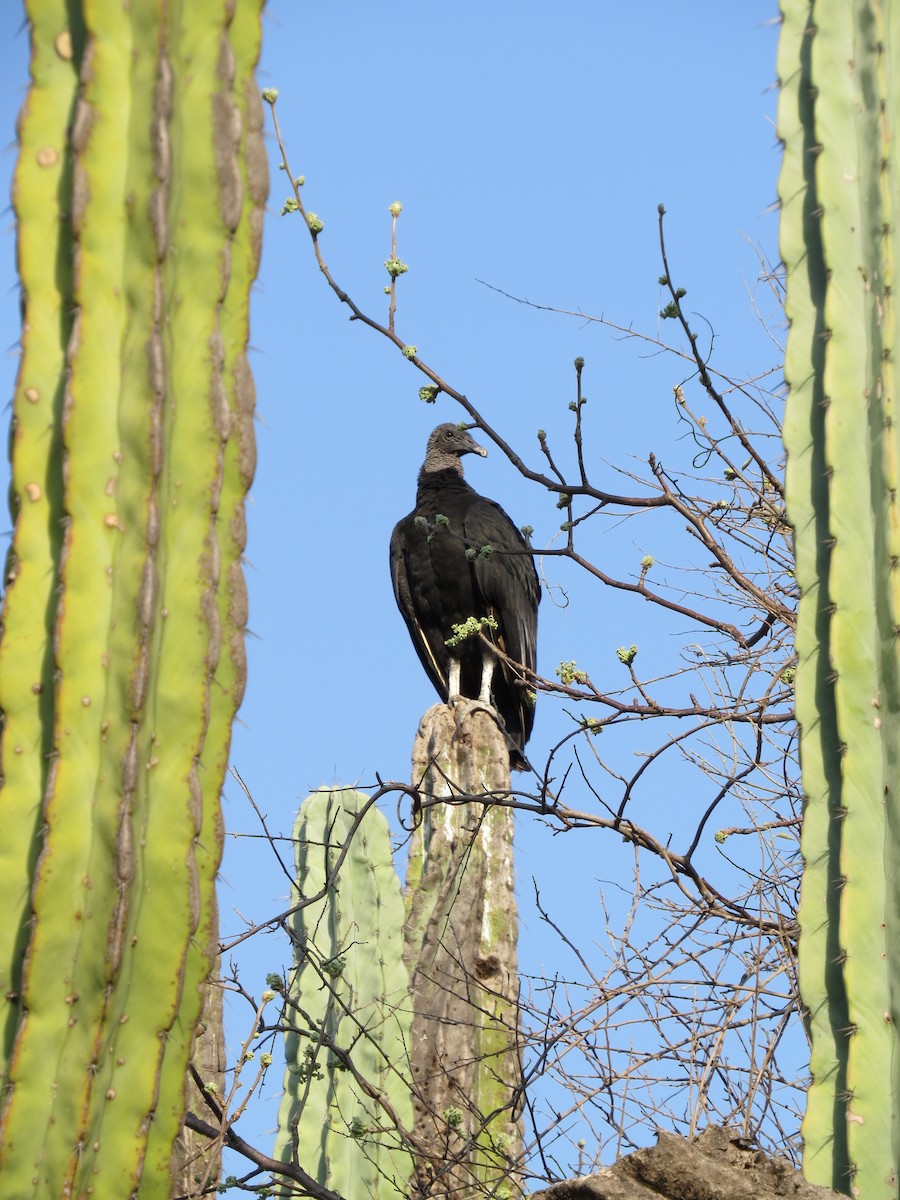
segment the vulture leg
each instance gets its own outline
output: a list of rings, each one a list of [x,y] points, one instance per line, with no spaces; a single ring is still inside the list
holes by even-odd
[[[479,701],[490,706],[491,704],[491,687],[492,679],[496,663],[496,659],[492,652],[486,648],[483,648],[482,672]]]
[[[460,697],[460,682],[461,664],[458,658],[451,656],[449,662],[448,695],[448,703]]]

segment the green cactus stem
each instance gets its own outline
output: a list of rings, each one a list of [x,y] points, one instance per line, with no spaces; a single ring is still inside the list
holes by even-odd
[[[900,673],[896,649],[900,615],[900,528],[897,517],[900,459],[897,358],[897,198],[900,192],[896,151],[900,97],[891,67],[900,52],[897,6],[784,0],[779,69],[782,85],[778,122],[786,153],[779,188],[782,206],[781,251],[787,274],[786,310],[791,323],[785,370],[790,389],[785,425],[788,512],[795,531],[799,602],[796,686],[805,803],[802,847],[805,865],[799,920],[800,985],[811,1039],[811,1085],[803,1128],[805,1173],[810,1180],[864,1198],[897,1197],[900,1172],[900,960],[897,953],[900,926],[895,864],[900,856]]]
[[[6,715],[2,760],[23,762],[3,783],[3,841],[18,824],[27,829],[30,875],[1,885],[18,890],[16,912],[29,929],[23,969],[14,944],[3,960],[14,984],[0,1132],[0,1172],[11,1195],[167,1196],[171,1186],[172,1148],[183,1117],[185,1072],[213,958],[214,880],[222,844],[219,801],[233,715],[242,693],[245,596],[238,561],[243,542],[243,496],[252,475],[251,393],[245,359],[247,294],[257,263],[264,177],[249,180],[262,161],[252,117],[252,69],[259,46],[259,2],[182,4],[72,5],[59,0],[29,0],[34,86],[26,102],[15,200],[23,231],[19,256],[27,309],[50,289],[47,264],[30,248],[28,211],[34,200],[34,168],[48,137],[72,174],[45,188],[42,224],[58,229],[53,261],[74,266],[70,299],[55,279],[57,309],[75,314],[51,361],[66,387],[56,413],[28,327],[16,399],[45,394],[42,437],[13,441],[14,513],[28,511],[28,478],[40,478],[62,515],[60,548],[46,547],[17,520],[0,658],[5,662],[0,699]],[[29,604],[46,622],[23,643],[18,623]],[[37,591],[30,562],[58,564]],[[42,107],[55,85],[55,123],[44,132]],[[51,62],[61,47],[72,55],[68,76]],[[17,723],[24,712],[38,731],[26,744]]]
[[[405,1144],[412,1121],[409,1057],[411,1015],[402,939],[404,907],[392,860],[387,821],[365,796],[349,789],[323,790],[314,793],[302,804],[294,830],[297,876],[292,923],[294,962],[286,990],[285,1091],[279,1114],[276,1157],[301,1167],[319,1182],[349,1200],[392,1200],[406,1195],[413,1164]]]

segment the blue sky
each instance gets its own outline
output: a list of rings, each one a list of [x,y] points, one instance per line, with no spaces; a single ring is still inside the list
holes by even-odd
[[[720,0],[536,3],[335,3],[271,0],[265,13],[260,85],[279,87],[278,109],[294,173],[305,175],[304,202],[324,220],[322,251],[337,279],[366,311],[384,317],[391,201],[402,201],[398,251],[411,270],[398,281],[398,330],[440,374],[471,399],[532,467],[540,466],[536,430],[544,427],[564,455],[576,354],[584,356],[590,450],[598,479],[617,490],[617,469],[633,470],[649,451],[679,453],[672,427],[672,388],[688,374],[680,364],[594,324],[517,305],[484,283],[534,302],[600,316],[656,334],[660,304],[657,204],[665,203],[672,270],[701,326],[715,326],[717,362],[736,377],[776,367],[780,354],[752,311],[759,266],[754,244],[776,259],[775,3],[725,4]],[[231,758],[274,828],[287,832],[301,798],[320,784],[406,779],[416,722],[434,699],[394,605],[387,562],[390,529],[411,507],[427,434],[436,423],[461,417],[445,396],[434,408],[420,403],[416,371],[389,346],[349,317],[323,283],[298,220],[277,215],[288,188],[273,159],[271,196],[252,314],[252,361],[257,385],[259,465],[249,508],[250,676]],[[550,558],[539,630],[539,670],[550,676],[561,659],[575,659],[601,682],[618,669],[614,648],[635,643],[667,662],[691,632],[582,582]],[[634,865],[613,839],[557,837],[524,820],[518,834],[522,902],[536,877],[545,900],[587,945],[594,940],[601,887],[626,886]],[[241,928],[233,909],[257,918],[276,909],[284,887],[258,842],[230,836],[223,871],[223,928]],[[530,487],[497,452],[467,465],[468,480],[533,529],[536,547],[550,543],[562,519],[552,499]],[[15,158],[14,123],[27,78],[27,40],[18,3],[0,5],[0,194],[7,196]],[[18,331],[12,212],[0,220],[0,395],[13,393]],[[609,526],[590,543],[599,560],[635,572],[642,555],[675,553],[659,529]],[[533,916],[523,912],[522,959],[528,970],[568,970]],[[570,726],[560,701],[541,700],[529,754],[539,760]],[[273,941],[247,956],[242,978],[257,993],[266,972],[281,967],[284,949]],[[230,835],[259,832],[239,788],[228,785],[225,811]],[[677,835],[681,794],[647,798],[647,815]]]

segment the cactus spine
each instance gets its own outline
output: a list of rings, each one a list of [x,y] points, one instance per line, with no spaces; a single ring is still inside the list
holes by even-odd
[[[785,423],[788,510],[796,535],[797,577],[801,592],[797,634],[797,702],[805,796],[803,847],[805,867],[800,913],[800,986],[809,1017],[812,1080],[804,1126],[804,1169],[809,1179],[867,1199],[897,1197],[900,1168],[900,1059],[896,1032],[900,1014],[900,920],[896,876],[900,830],[900,679],[897,632],[900,627],[900,422],[894,401],[898,394],[897,240],[900,175],[896,149],[900,96],[893,64],[900,60],[900,4],[824,0],[784,0],[779,69],[782,85],[778,122],[786,153],[779,188],[782,206],[781,251],[787,274],[787,311],[791,324],[785,367],[790,393]]]
[[[180,2],[135,1],[130,6],[31,0],[32,86],[24,107],[15,191],[25,312],[23,352],[14,406],[13,509],[16,520],[0,647],[0,704],[4,712],[1,864],[22,863],[1,876],[7,916],[0,967],[10,1003],[4,1043],[0,1171],[10,1195],[168,1196],[173,1142],[181,1123],[186,1067],[211,959],[215,916],[213,885],[220,852],[219,797],[233,714],[243,690],[246,604],[238,559],[243,545],[243,497],[253,471],[252,392],[245,359],[247,299],[259,252],[260,207],[265,190],[251,76],[259,41],[259,0]]]
[[[316,791],[302,803],[294,831],[297,877],[291,930],[295,963],[286,988],[285,1093],[280,1110],[276,1157],[304,1168],[315,1179],[348,1200],[405,1196],[413,1167],[404,1139],[412,1123],[409,1071],[410,1011],[407,974],[402,957],[404,910],[399,880],[393,868],[387,822],[364,795],[349,789]]]

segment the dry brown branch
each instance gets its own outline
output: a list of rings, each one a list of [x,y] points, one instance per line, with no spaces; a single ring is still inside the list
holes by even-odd
[[[386,325],[365,313],[332,276],[296,185],[296,208],[308,227],[318,268],[341,304],[413,362],[436,392],[444,392],[535,489],[535,509],[563,526],[539,553],[544,571],[575,567],[575,590],[591,597],[607,589],[642,602],[678,641],[678,653],[646,667],[637,647],[620,647],[617,663],[598,662],[592,645],[580,649],[590,669],[560,662],[556,679],[523,672],[523,685],[540,693],[542,704],[565,704],[571,726],[521,788],[474,794],[453,785],[439,801],[404,783],[378,779],[369,803],[397,802],[407,832],[434,804],[467,805],[475,821],[493,806],[511,809],[552,835],[595,839],[605,855],[631,855],[633,877],[625,902],[602,893],[589,935],[546,904],[535,881],[535,914],[555,938],[560,959],[549,977],[524,977],[519,1013],[526,1145],[509,1171],[547,1180],[584,1172],[645,1141],[660,1126],[690,1135],[707,1123],[739,1126],[743,1135],[792,1154],[796,1146],[805,1066],[792,942],[800,866],[797,845],[800,800],[793,705],[794,552],[783,509],[776,366],[739,381],[713,364],[714,336],[704,348],[683,305],[658,214],[665,304],[659,318],[676,332],[672,343],[606,319],[571,313],[668,354],[682,377],[673,380],[673,423],[684,436],[677,459],[650,454],[628,468],[602,462],[583,393],[584,363],[576,359],[570,436],[556,440],[539,430],[537,465],[515,450],[477,405],[413,353],[397,332],[397,278],[392,276]],[[630,570],[607,560],[603,537],[627,524],[644,541],[666,546],[665,561],[645,553]],[[248,938],[286,926],[291,910],[253,920],[223,948],[233,952]],[[244,1148],[231,1128],[215,1132],[258,1167],[275,1173],[279,1166]],[[259,1032],[264,1043],[303,1012],[287,1014]],[[294,180],[276,117],[276,137],[288,177]],[[398,259],[396,214],[392,212],[391,259]],[[621,492],[598,484],[612,474],[623,480]],[[256,813],[274,852],[280,839]],[[766,283],[778,290],[776,274],[761,260]],[[394,1122],[394,1135],[409,1145],[413,1135]],[[661,801],[677,790],[678,814]],[[284,1170],[302,1194],[306,1181]],[[348,1047],[328,1046],[338,1058]]]

